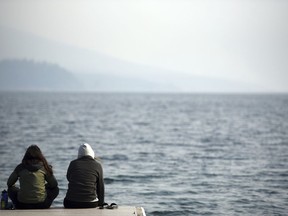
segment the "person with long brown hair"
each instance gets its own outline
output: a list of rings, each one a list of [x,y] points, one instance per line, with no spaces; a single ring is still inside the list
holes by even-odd
[[[49,208],[51,205],[54,199],[58,196],[59,192],[58,183],[56,179],[53,174],[52,166],[50,166],[42,153],[40,149],[37,145],[30,145],[26,151],[21,163],[17,166],[8,179],[7,183],[8,189],[8,194],[14,205],[15,209],[36,209]],[[19,180],[20,188],[15,186],[16,181]]]

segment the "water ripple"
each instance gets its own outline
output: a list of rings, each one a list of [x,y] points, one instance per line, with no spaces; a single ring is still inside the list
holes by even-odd
[[[107,202],[116,202],[121,205],[135,205],[144,207],[148,215],[174,215],[286,215],[288,211],[287,205],[288,175],[288,124],[287,95],[201,95],[185,94],[181,95],[165,94],[103,94],[43,93],[2,93],[0,95],[0,174],[0,187],[5,189],[8,176],[21,160],[27,147],[32,144],[38,144],[49,162],[53,165],[54,172],[60,187],[60,193],[53,204],[57,206],[61,206],[67,189],[66,171],[70,161],[76,158],[79,144],[85,142],[91,144],[104,169]]]

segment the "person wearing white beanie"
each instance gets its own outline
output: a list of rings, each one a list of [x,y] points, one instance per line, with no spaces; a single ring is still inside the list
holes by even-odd
[[[98,206],[102,206],[104,203],[104,181],[102,165],[97,161],[95,159],[95,154],[91,146],[87,143],[84,143],[79,146],[78,151],[78,158],[70,162],[67,172],[66,176],[68,181],[68,189],[63,203],[65,208],[94,208]]]
[[[82,143],[84,144],[81,144],[78,150],[78,158],[80,158],[84,156],[90,156],[94,159],[95,158],[95,154],[91,146],[87,143]]]

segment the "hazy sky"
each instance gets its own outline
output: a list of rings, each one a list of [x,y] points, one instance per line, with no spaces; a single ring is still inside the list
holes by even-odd
[[[43,37],[75,46],[90,49],[132,62],[141,63],[177,71],[182,71],[189,74],[251,82],[277,87],[288,90],[288,1],[284,0],[113,0],[0,0],[0,25],[30,32]]]

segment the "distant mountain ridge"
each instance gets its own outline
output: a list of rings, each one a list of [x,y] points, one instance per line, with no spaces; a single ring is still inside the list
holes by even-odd
[[[135,78],[114,75],[102,73],[94,74],[76,74],[56,64],[45,62],[38,62],[33,60],[21,59],[8,59],[4,60],[0,60],[0,91],[74,91],[90,91],[111,92],[115,92],[119,91],[124,92],[137,92],[158,91],[162,88],[158,84],[144,80]],[[164,90],[168,88],[165,86]],[[174,89],[172,87],[168,89]]]
[[[212,92],[216,89],[225,89],[231,89],[240,84],[236,83],[236,84],[219,80],[207,79],[199,77],[195,77],[192,79],[186,79],[184,78],[178,82],[183,84],[183,88],[181,89],[173,83],[162,82],[158,80],[153,81],[134,77],[107,73],[85,74],[79,74],[73,73],[57,64],[24,59],[10,59],[8,60],[0,60],[0,91],[85,91],[108,92],[191,92],[191,88],[194,92]],[[184,89],[188,86],[190,88]]]
[[[8,60],[0,60],[0,90],[45,90],[50,91],[81,90],[83,87],[81,83],[73,74],[58,65],[45,62],[37,62],[30,60],[19,60],[12,59]]]
[[[201,93],[218,92],[260,92],[267,91],[268,87],[257,86],[252,83],[246,83],[218,78],[191,75],[187,73],[179,71],[171,71],[155,67],[129,62],[119,59],[88,49],[84,49],[61,43],[29,33],[0,26],[0,58],[5,62],[7,58],[12,59],[9,66],[11,71],[7,74],[8,69],[2,70],[0,80],[0,90],[36,90],[75,91],[79,91],[132,92],[196,92]],[[23,75],[23,71],[27,71],[27,77]],[[45,62],[54,62],[57,64],[45,63]],[[31,60],[18,60],[20,59],[33,59]],[[27,62],[21,65],[21,61]],[[14,62],[15,66],[11,66],[12,62]],[[37,74],[35,71],[37,67]]]

